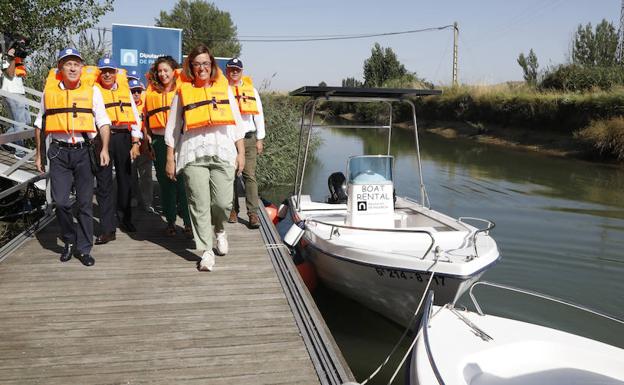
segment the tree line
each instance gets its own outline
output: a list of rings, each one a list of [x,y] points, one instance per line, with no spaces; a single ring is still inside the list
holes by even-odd
[[[594,28],[590,22],[585,25],[579,24],[571,42],[570,61],[546,69],[540,73],[537,55],[531,48],[527,55],[520,53],[517,62],[522,69],[525,82],[530,86],[545,90],[576,91],[585,91],[593,89],[609,90],[614,87],[624,84],[624,63],[617,57],[618,37],[618,31],[612,23],[604,19]]]

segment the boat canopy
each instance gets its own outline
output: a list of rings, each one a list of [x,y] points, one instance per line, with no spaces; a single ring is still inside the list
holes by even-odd
[[[368,88],[349,87],[303,86],[289,93],[290,96],[312,97],[302,106],[301,126],[295,178],[293,189],[297,196],[296,210],[300,210],[300,202],[312,131],[317,105],[326,101],[345,102],[378,102],[385,103],[389,109],[389,124],[381,125],[340,125],[340,127],[361,128],[380,128],[388,130],[386,159],[378,158],[380,162],[388,161],[390,172],[382,172],[376,179],[384,179],[392,184],[392,159],[389,158],[392,132],[392,104],[396,102],[409,104],[411,108],[418,167],[420,195],[420,202],[422,206],[428,206],[428,200],[423,179],[416,116],[416,109],[411,97],[435,95],[440,95],[443,91],[431,89]],[[372,159],[359,159],[352,165],[354,170],[364,167]],[[375,175],[369,172],[367,177],[370,181]],[[353,181],[357,175],[349,175],[349,180]],[[310,117],[305,120],[308,112]],[[364,164],[356,164],[364,161]]]

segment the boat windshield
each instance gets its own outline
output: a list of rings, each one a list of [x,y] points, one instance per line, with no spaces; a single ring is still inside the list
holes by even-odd
[[[388,183],[392,183],[393,179],[393,156],[374,155],[376,156],[359,156],[351,157],[348,162],[348,179],[349,183],[360,184],[367,184],[376,183],[381,184]]]

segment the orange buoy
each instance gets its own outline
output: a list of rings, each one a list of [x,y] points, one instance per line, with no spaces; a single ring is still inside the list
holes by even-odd
[[[278,216],[278,208],[273,204],[269,204],[271,205],[265,206],[265,210],[266,210],[270,220],[271,220],[273,224],[277,224],[278,223],[280,218]]]
[[[309,291],[312,292],[314,291],[317,285],[317,278],[316,273],[314,267],[309,261],[304,261],[296,265],[297,269],[305,284]]]

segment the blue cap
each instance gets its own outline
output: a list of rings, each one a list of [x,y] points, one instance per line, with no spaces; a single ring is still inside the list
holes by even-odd
[[[57,61],[59,61],[64,58],[69,56],[73,56],[78,57],[81,61],[83,60],[81,55],[78,50],[77,50],[73,48],[65,48],[60,50],[59,49]]]
[[[104,68],[116,69],[118,68],[116,63],[112,58],[107,57],[99,59],[97,65],[99,69],[106,69]]]
[[[137,70],[132,70],[127,72],[127,77],[129,80],[132,79],[140,80],[140,76]]]
[[[129,88],[132,89],[136,88],[140,88],[144,90],[145,89],[142,83],[135,79],[130,79],[129,82]]]
[[[232,58],[226,63],[226,67],[233,67],[238,68],[242,70],[243,68],[243,64],[241,60],[237,58]]]

